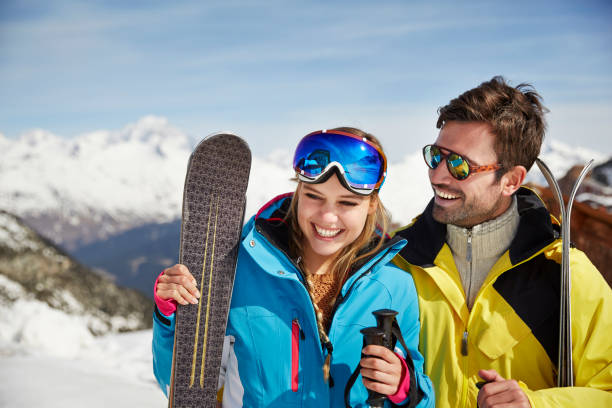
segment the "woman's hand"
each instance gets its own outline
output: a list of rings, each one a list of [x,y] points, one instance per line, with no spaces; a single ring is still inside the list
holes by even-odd
[[[166,269],[162,275],[158,278],[158,282],[156,290],[158,297],[163,300],[167,300],[171,299],[175,300],[178,304],[185,305],[189,303],[197,305],[200,294],[197,288],[197,282],[186,267],[181,264],[176,264],[170,268]]]
[[[376,345],[370,345],[363,348],[361,352],[365,355],[360,362],[362,368],[360,372],[362,376],[362,381],[367,389],[386,395],[392,395],[396,394],[401,380],[402,366],[400,359],[395,353],[385,347]]]

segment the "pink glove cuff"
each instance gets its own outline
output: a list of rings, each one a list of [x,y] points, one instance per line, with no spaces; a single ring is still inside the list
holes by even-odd
[[[170,316],[175,313],[177,307],[177,303],[174,299],[170,299],[166,300],[160,298],[157,294],[157,287],[159,279],[164,273],[166,271],[162,271],[155,281],[154,288],[154,300],[157,307],[160,312],[165,316]]]
[[[402,371],[400,381],[397,392],[393,395],[389,395],[388,398],[393,403],[398,405],[405,401],[408,397],[410,388],[410,375],[405,359],[400,355],[396,353],[396,354],[400,359],[402,366]]]

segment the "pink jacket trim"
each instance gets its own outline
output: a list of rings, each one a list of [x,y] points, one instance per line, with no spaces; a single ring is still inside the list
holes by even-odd
[[[160,298],[157,294],[157,287],[159,278],[165,273],[162,271],[157,278],[154,285],[154,300],[157,307],[160,312],[165,316],[170,316],[175,313],[177,307],[177,303],[174,299],[170,299],[166,300]]]
[[[406,363],[404,358],[400,355],[396,353],[396,354],[400,359],[402,366],[402,370],[400,382],[397,392],[393,395],[389,395],[388,398],[393,403],[398,405],[405,401],[408,397],[410,388],[410,374]]]
[[[290,192],[291,193],[287,193],[281,194],[275,197],[266,203],[257,213],[255,217],[256,219],[259,218],[260,214],[273,204],[278,201],[287,197],[291,197],[294,193]]]

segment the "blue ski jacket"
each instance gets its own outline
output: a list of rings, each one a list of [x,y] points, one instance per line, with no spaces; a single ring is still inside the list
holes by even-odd
[[[387,241],[382,250],[361,264],[344,283],[334,310],[328,334],[333,347],[329,383],[324,382],[322,367],[328,352],[320,343],[314,308],[303,282],[303,278],[294,261],[288,255],[288,228],[282,221],[290,204],[291,195],[283,195],[270,202],[244,226],[241,238],[236,274],[230,308],[224,349],[231,343],[231,351],[224,350],[225,371],[224,407],[231,396],[232,406],[257,407],[344,407],[344,392],[348,379],[359,363],[363,341],[360,329],[377,325],[372,312],[379,309],[392,309],[399,312],[397,319],[408,350],[403,350],[398,341],[395,349],[413,360],[415,381],[420,401],[406,401],[400,406],[434,407],[434,395],[431,382],[423,372],[423,358],[418,349],[420,327],[418,302],[414,283],[411,275],[389,262],[407,242],[398,238]],[[154,373],[162,389],[167,393],[170,378],[174,335],[174,316],[167,317],[156,311],[154,315],[153,344]],[[352,407],[365,407],[368,393],[359,377],[350,391],[350,403]],[[396,406],[387,400],[385,406]]]

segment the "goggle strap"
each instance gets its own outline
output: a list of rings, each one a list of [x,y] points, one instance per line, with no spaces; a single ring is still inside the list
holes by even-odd
[[[314,178],[309,177],[299,173],[297,173],[298,180],[311,184],[318,184],[323,183],[329,179],[332,174],[336,174],[339,180],[343,187],[356,194],[366,196],[371,194],[375,190],[379,189],[380,186],[370,189],[362,189],[356,188],[350,185],[344,176],[343,170],[341,166],[335,165],[330,167],[331,163],[325,169],[324,171]]]

